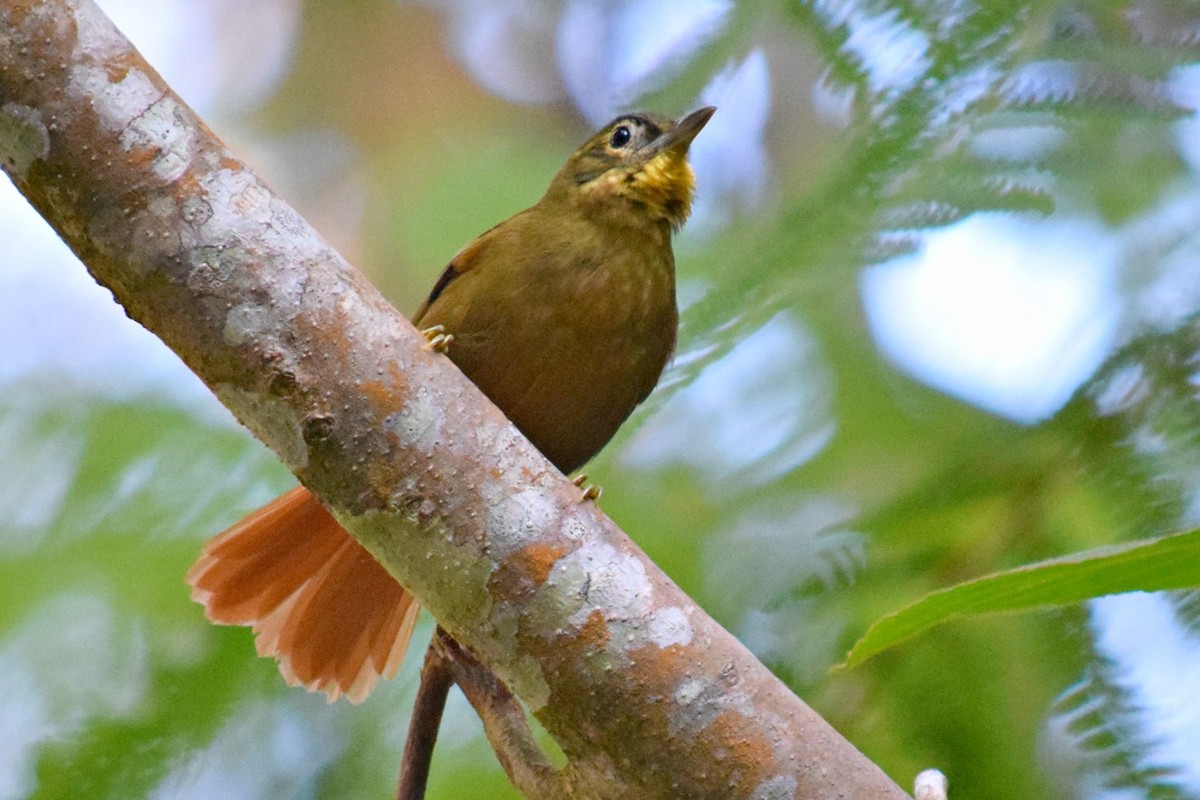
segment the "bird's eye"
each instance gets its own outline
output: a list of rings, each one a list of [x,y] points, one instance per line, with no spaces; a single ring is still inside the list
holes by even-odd
[[[614,148],[621,148],[626,146],[632,140],[632,133],[628,126],[623,125],[616,128],[613,132],[610,139],[610,146]]]

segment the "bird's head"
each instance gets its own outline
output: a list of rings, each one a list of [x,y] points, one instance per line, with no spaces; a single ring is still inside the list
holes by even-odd
[[[598,132],[571,156],[552,182],[548,196],[568,195],[587,208],[648,216],[653,222],[664,221],[677,230],[689,216],[694,187],[694,175],[687,159],[689,145],[715,112],[715,107],[704,107],[676,121],[654,115],[641,113],[619,116]]]

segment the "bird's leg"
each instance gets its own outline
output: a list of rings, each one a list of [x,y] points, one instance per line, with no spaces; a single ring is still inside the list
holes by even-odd
[[[423,329],[421,332],[426,340],[425,349],[444,354],[448,352],[449,346],[453,342],[454,338],[453,334],[447,333],[444,326],[439,324]]]
[[[572,481],[575,486],[582,489],[581,501],[590,501],[594,503],[598,501],[602,494],[602,488],[594,484],[587,484],[587,473],[581,473]]]

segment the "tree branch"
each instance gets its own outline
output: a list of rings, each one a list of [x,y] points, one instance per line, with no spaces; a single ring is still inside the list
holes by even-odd
[[[432,758],[449,692],[455,681],[449,655],[440,645],[443,631],[439,628],[434,633],[421,668],[418,689],[410,721],[403,753],[396,800],[424,800]]]
[[[217,139],[89,0],[18,2],[0,2],[0,161],[14,183],[133,317],[164,340],[433,614],[448,631],[488,665],[545,725],[567,755],[572,796],[584,798],[902,798],[907,796],[696,606],[526,441],[444,357],[423,350],[420,336],[387,301]]]
[[[486,734],[500,763],[512,783],[528,797],[568,800],[576,796],[567,776],[552,765],[535,742],[523,709],[513,695],[498,680],[495,674],[467,652],[443,630],[438,629],[430,650],[437,650],[453,678],[481,719]]]

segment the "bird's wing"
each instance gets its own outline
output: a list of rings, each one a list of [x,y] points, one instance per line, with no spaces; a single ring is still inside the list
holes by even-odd
[[[455,279],[473,269],[481,262],[483,254],[504,228],[526,212],[498,224],[474,239],[458,251],[443,271],[434,285],[428,297],[413,315],[412,322],[419,327],[429,309]]]

